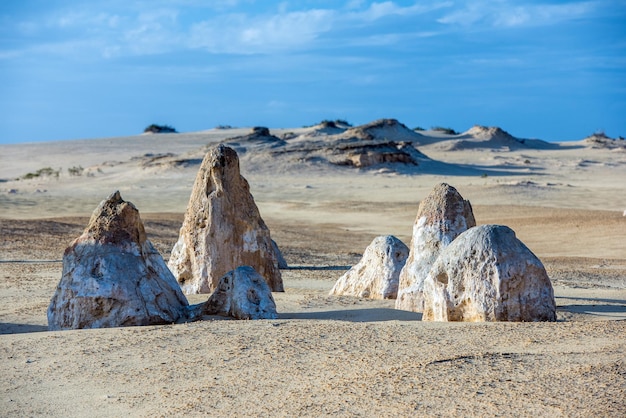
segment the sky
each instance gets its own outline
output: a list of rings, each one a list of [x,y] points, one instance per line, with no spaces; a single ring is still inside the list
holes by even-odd
[[[0,0],[0,144],[135,135],[151,123],[167,124],[182,132],[202,131],[216,126],[290,128],[312,125],[326,119],[343,119],[356,125],[382,118],[395,118],[410,128],[444,126],[462,132],[475,125],[498,126],[519,138],[537,138],[551,141],[578,140],[600,130],[612,137],[626,136],[626,0],[554,1],[516,0],[411,1],[307,0],[292,1],[244,0]]]

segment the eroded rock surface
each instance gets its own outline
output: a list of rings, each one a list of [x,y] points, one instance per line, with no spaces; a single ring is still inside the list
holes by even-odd
[[[493,225],[482,225],[464,232],[442,251],[426,278],[423,291],[424,303],[423,320],[430,321],[556,321],[556,308],[552,285],[544,267],[541,262],[515,235],[514,231],[505,226]]]
[[[241,266],[227,273],[220,279],[216,290],[202,306],[202,314],[227,316],[237,319],[277,319],[276,306],[270,288],[262,276],[249,266]]]
[[[147,239],[139,213],[133,204],[122,199],[119,192],[115,192],[100,204],[94,212],[86,229],[65,251],[63,259],[63,274],[47,311],[49,328],[53,330],[163,324],[170,323],[185,319],[188,303],[176,281],[161,256]]]
[[[274,240],[271,240],[272,244],[277,260],[278,266],[280,269],[284,269],[288,268],[288,264],[277,244]]]
[[[330,292],[330,295],[344,295],[375,299],[396,299],[400,272],[406,261],[409,251],[408,247],[397,238],[390,235],[376,237],[366,249],[361,260],[347,272],[340,277]]]
[[[168,265],[185,293],[210,293],[217,288],[218,281],[225,273],[245,265],[251,266],[264,277],[272,291],[283,291],[282,279],[269,230],[262,218],[250,192],[248,182],[240,175],[238,155],[233,149],[223,145],[219,145],[208,152],[203,161],[197,175],[178,240],[173,248]]]
[[[442,249],[451,243],[459,234],[476,225],[470,202],[464,199],[455,188],[445,183],[437,184],[429,195],[420,203],[413,230],[409,256],[405,265],[400,274],[398,294],[396,302],[396,309],[421,312],[423,308],[423,284],[430,269]]]

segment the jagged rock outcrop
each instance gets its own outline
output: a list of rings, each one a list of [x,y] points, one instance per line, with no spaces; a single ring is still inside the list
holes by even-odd
[[[186,319],[187,301],[161,256],[147,239],[139,213],[133,204],[122,199],[118,191],[100,203],[94,212],[86,229],[65,251],[63,259],[63,274],[47,311],[49,328],[53,330],[164,324]]]
[[[224,145],[219,145],[210,150],[205,157],[197,175],[178,240],[172,250],[170,259],[168,264],[184,293],[210,293],[217,288],[219,279],[228,272],[240,266],[249,265],[264,277],[272,291],[283,291],[283,285],[276,255],[271,241],[270,232],[260,215],[259,211],[250,192],[248,182],[240,175],[238,155],[234,150]]]
[[[220,279],[216,290],[205,303],[201,305],[202,315],[218,315],[231,317],[237,319],[277,319],[276,306],[270,289],[264,278],[250,266],[241,266],[227,273]]]
[[[514,231],[505,226],[493,225],[483,225],[471,229],[458,236],[453,242],[442,251],[429,273],[424,284],[424,303],[423,320],[428,321],[556,321],[556,307],[551,282],[542,263],[515,235]]]
[[[409,256],[405,265],[400,274],[398,294],[395,307],[404,310],[421,312],[423,308],[423,284],[429,271],[442,249],[453,241],[459,234],[476,225],[470,202],[463,199],[455,188],[445,183],[437,184],[429,195],[420,203],[413,230]]]
[[[398,163],[418,166],[421,161],[430,159],[409,143],[403,142],[397,143],[392,141],[380,142],[376,141],[369,143],[354,143],[350,142],[337,144],[333,147],[331,157],[329,161],[334,164],[361,168],[365,168],[387,163]]]
[[[366,249],[361,260],[347,272],[340,277],[330,292],[330,295],[344,295],[375,299],[396,299],[400,272],[406,261],[409,251],[408,247],[397,238],[391,235],[376,237]]]

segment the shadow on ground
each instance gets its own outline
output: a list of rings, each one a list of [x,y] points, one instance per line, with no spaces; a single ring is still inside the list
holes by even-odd
[[[352,322],[367,322],[402,321],[421,321],[423,314],[413,312],[384,308],[373,308],[371,309],[349,309],[343,310],[321,311],[286,313],[279,313],[279,319],[301,319],[324,320],[336,320]]]
[[[15,334],[28,333],[48,331],[48,327],[41,325],[24,324],[10,323],[0,323],[0,335],[11,334]]]

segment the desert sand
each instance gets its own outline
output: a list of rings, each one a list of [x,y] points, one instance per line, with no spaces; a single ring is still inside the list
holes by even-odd
[[[557,144],[511,138],[499,132],[476,130],[457,135],[428,131],[414,135],[393,124],[367,130],[372,136],[354,137],[343,128],[323,125],[306,128],[269,130],[272,136],[248,136],[250,128],[0,146],[0,348],[3,366],[0,376],[0,411],[2,416],[325,416],[626,416],[626,172],[626,148],[620,143],[583,140]],[[83,230],[94,207],[116,189],[139,209],[149,238],[167,261],[176,241],[197,169],[208,146],[224,141],[239,151],[241,168],[263,217],[290,267],[282,271],[285,293],[274,293],[279,317],[275,320],[241,321],[212,317],[200,322],[157,326],[48,332],[46,310],[61,276],[63,250]],[[425,323],[419,313],[394,310],[394,302],[327,295],[337,279],[359,260],[366,246],[378,235],[393,234],[408,245],[419,201],[440,181],[453,185],[473,206],[477,224],[506,224],[543,261],[555,289],[558,321],[554,323]],[[400,141],[423,153],[407,164],[405,154],[392,154],[390,160],[362,167],[346,161],[369,152],[368,161],[391,147],[402,148]],[[210,295],[187,295],[190,303],[202,303]]]

